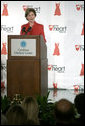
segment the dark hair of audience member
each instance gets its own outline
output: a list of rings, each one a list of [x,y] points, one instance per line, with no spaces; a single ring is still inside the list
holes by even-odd
[[[76,108],[78,112],[81,116],[84,116],[84,93],[81,93],[77,95],[76,96],[74,100],[74,103]]]
[[[73,104],[68,100],[66,99],[62,99],[57,102],[55,102],[54,111],[55,111],[56,121],[57,124],[71,124],[73,122],[74,118],[74,113],[75,113]]]
[[[85,118],[84,113],[84,93],[81,93],[77,95],[76,96],[74,100],[74,104],[78,114],[79,114],[79,118],[78,116],[75,120],[78,126],[84,125],[84,116]]]

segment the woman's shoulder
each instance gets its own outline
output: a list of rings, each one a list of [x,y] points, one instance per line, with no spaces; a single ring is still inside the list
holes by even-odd
[[[43,27],[43,24],[42,24],[35,22],[36,25],[40,27]]]
[[[21,25],[21,27],[25,27],[29,25],[28,23]]]

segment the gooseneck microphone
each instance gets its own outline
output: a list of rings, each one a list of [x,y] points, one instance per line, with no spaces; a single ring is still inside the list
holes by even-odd
[[[22,28],[22,33],[27,31],[25,31],[26,27],[25,27]]]
[[[32,27],[29,27],[27,31],[27,33],[31,31]]]
[[[32,27],[29,27],[26,32],[26,27],[23,27],[22,29],[22,33],[25,32],[25,35],[29,32],[31,31]]]

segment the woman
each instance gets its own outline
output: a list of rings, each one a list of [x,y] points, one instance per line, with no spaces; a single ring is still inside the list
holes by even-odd
[[[45,43],[46,41],[44,33],[44,26],[42,24],[38,24],[35,20],[36,15],[36,11],[32,8],[27,8],[25,14],[26,19],[29,21],[28,23],[21,26],[21,30],[20,35],[42,35],[44,39]]]

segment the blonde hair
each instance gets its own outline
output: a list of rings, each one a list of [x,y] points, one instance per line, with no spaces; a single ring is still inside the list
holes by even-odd
[[[27,123],[27,117],[25,112],[22,106],[21,106],[17,104],[18,105],[12,105],[7,112],[6,115],[8,122],[9,125],[23,125]]]
[[[39,111],[38,104],[35,98],[30,96],[26,96],[28,97],[25,97],[22,103],[22,105],[27,113],[27,120],[31,120],[34,121],[34,122],[36,125],[39,124],[39,120],[38,115]]]

